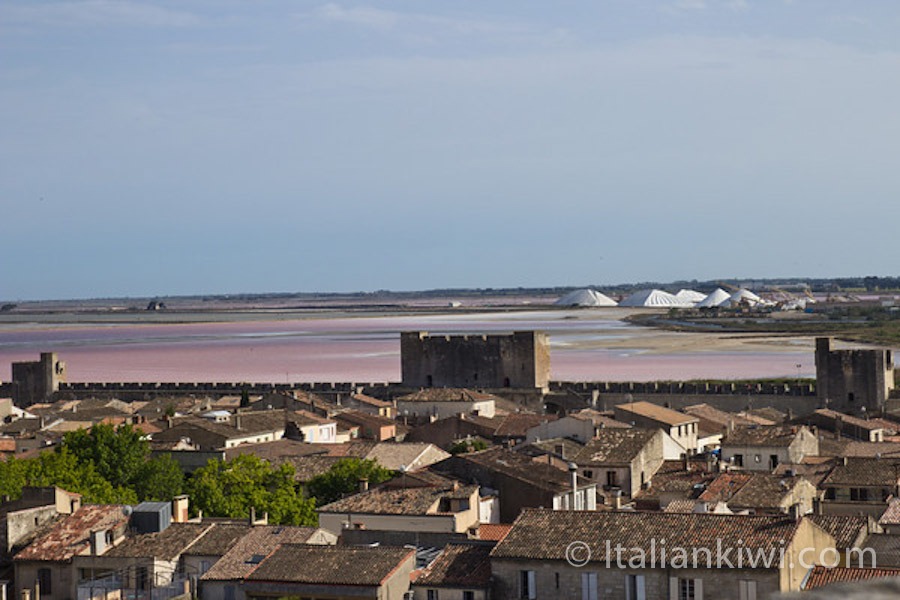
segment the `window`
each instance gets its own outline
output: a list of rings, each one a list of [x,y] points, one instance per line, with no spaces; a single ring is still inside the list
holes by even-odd
[[[426,594],[427,598],[427,600],[439,600],[438,590],[434,589],[428,589]]]
[[[703,583],[702,579],[679,578],[673,577],[670,580],[670,598],[680,600],[703,600]]]
[[[537,598],[535,579],[535,571],[531,570],[520,571],[520,593],[519,597],[523,599],[534,600]]]
[[[598,588],[597,573],[582,573],[582,600],[598,600]]]
[[[200,572],[199,574],[201,575],[205,573],[210,569],[211,565],[210,566],[210,561],[202,560],[200,562]]]
[[[779,459],[777,454],[771,454],[770,457],[769,463],[770,469],[774,469],[773,470],[777,467],[779,463]]]
[[[744,463],[742,454],[735,454],[733,457],[733,461],[735,466],[742,467]]]
[[[583,471],[583,476],[587,479],[592,480],[593,478],[593,471],[591,470],[587,470]]]
[[[607,471],[606,476],[608,486],[613,487],[617,486],[617,471]]]
[[[235,585],[226,585],[224,591],[224,600],[235,600]]]
[[[757,600],[757,582],[754,580],[739,580],[739,588],[740,600]]]
[[[475,591],[466,590],[464,591],[463,592],[463,600],[475,600]]]
[[[645,575],[638,575],[630,574],[626,576],[625,586],[626,588],[626,600],[646,600],[645,579]]]
[[[560,585],[560,576],[559,572],[556,572],[555,575],[555,588],[558,589],[559,589]]]
[[[756,463],[760,463],[761,461],[761,455],[757,454],[754,457],[755,464]]]
[[[40,568],[37,572],[37,582],[40,587],[40,595],[48,595],[52,594],[52,579],[51,570],[48,568]]]

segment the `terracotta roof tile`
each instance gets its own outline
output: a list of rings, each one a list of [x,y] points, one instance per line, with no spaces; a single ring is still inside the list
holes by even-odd
[[[736,428],[724,436],[721,442],[722,446],[739,446],[786,447],[791,445],[799,435],[800,427],[796,426],[776,426],[753,426]]]
[[[461,388],[423,388],[416,392],[398,397],[396,402],[480,402],[499,399],[495,395],[469,389]]]
[[[831,568],[820,566],[815,566],[809,575],[804,586],[803,590],[812,590],[839,583],[856,582],[875,579],[894,578],[900,577],[900,569],[888,568],[857,568],[837,567]]]
[[[869,522],[867,516],[859,515],[843,515],[811,514],[806,517],[835,538],[837,548],[846,549],[855,547],[858,542],[867,535]]]
[[[245,579],[249,582],[283,582],[332,585],[376,586],[381,584],[399,567],[405,562],[415,560],[415,549],[382,546],[376,547],[333,546],[310,546],[299,544],[288,544],[280,547],[260,563]]]
[[[145,557],[166,560],[174,560],[188,547],[209,530],[213,528],[213,524],[181,523],[173,523],[161,532],[131,535],[118,545],[108,550],[104,555],[108,557]]]
[[[213,527],[205,532],[203,536],[183,552],[184,555],[197,556],[222,556],[229,550],[241,539],[251,531],[252,526],[248,524],[215,523]]]
[[[419,586],[457,588],[487,588],[491,583],[490,551],[494,546],[485,544],[449,544],[434,561],[419,574],[414,583]]]
[[[616,464],[626,464],[631,462],[651,440],[655,436],[659,434],[659,430],[655,429],[637,428],[617,429],[603,429],[598,432],[596,437],[585,445],[573,459],[580,466]]]
[[[822,481],[822,486],[862,486],[895,487],[900,473],[900,459],[857,458],[852,457],[839,460],[832,470]]]
[[[442,513],[442,499],[453,497],[469,497],[478,491],[478,485],[453,486],[437,487],[395,488],[377,488],[338,500],[319,508],[319,512],[332,513],[352,513],[398,515],[415,515],[438,514]]]
[[[500,541],[505,537],[512,528],[512,524],[494,524],[484,523],[479,525],[478,532],[478,538],[482,540],[493,541]]]
[[[696,417],[645,401],[639,401],[616,405],[615,409],[620,411],[627,412],[670,425],[680,425],[699,421]]]
[[[317,529],[306,527],[276,526],[254,526],[247,534],[240,539],[202,576],[202,580],[234,580],[243,579],[256,568],[258,562],[253,562],[253,558],[257,556],[268,556],[283,544],[306,543]]]
[[[16,555],[15,560],[56,561],[67,561],[77,555],[86,553],[90,547],[90,534],[92,530],[114,530],[127,526],[128,518],[124,513],[122,505],[84,505],[73,514],[65,516],[45,533]]]
[[[743,547],[755,552],[761,550],[775,552],[794,537],[799,521],[782,517],[705,514],[676,514],[653,512],[619,511],[555,511],[540,509],[525,509],[517,519],[508,535],[492,550],[492,557],[498,559],[508,558],[534,560],[566,560],[566,550],[572,541],[582,541],[589,545],[592,563],[606,561],[607,540],[612,549],[618,544],[627,549],[642,549],[647,557],[653,541],[665,539],[669,547],[682,547],[688,549],[698,547],[716,548],[716,540],[742,540]],[[629,552],[622,552],[623,561],[628,559]],[[615,560],[615,551],[610,558]]]

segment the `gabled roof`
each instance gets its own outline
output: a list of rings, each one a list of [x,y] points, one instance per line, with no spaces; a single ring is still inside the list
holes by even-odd
[[[835,486],[839,487],[854,486],[864,487],[868,486],[887,487],[892,488],[897,485],[898,475],[900,468],[900,460],[894,459],[864,458],[846,458],[839,460],[832,470],[822,481],[823,486]]]
[[[163,560],[175,560],[189,547],[208,531],[213,528],[213,524],[181,523],[172,523],[164,530],[160,532],[141,534],[135,534],[128,537],[120,544],[108,550],[104,555],[108,557],[151,558]]]
[[[717,540],[742,540],[742,548],[752,551],[777,552],[792,541],[799,525],[795,519],[778,516],[754,516],[707,514],[679,514],[627,511],[556,511],[540,509],[525,509],[516,520],[511,531],[491,552],[492,559],[514,559],[566,561],[567,549],[574,540],[584,542],[590,548],[590,562],[606,562],[608,547],[614,549],[619,545],[626,549],[621,555],[626,561],[633,549],[642,549],[645,556],[650,557],[651,547],[664,538],[669,548],[678,547],[688,549],[699,547],[709,548],[715,553]],[[616,562],[616,554],[614,550],[609,558]]]
[[[731,509],[776,509],[781,508],[785,498],[791,494],[792,490],[804,480],[800,477],[775,476],[769,473],[753,473],[751,477],[727,502]]]
[[[229,550],[242,538],[251,531],[252,526],[248,524],[226,523],[214,523],[212,528],[208,530],[201,538],[184,550],[182,554],[192,556],[222,556]]]
[[[207,580],[234,580],[243,579],[258,565],[251,560],[256,556],[267,556],[283,544],[304,543],[308,541],[317,530],[309,527],[275,526],[254,526],[248,533],[237,541],[200,579]]]
[[[73,513],[64,517],[53,525],[44,535],[40,536],[15,556],[15,561],[53,561],[57,562],[71,560],[74,556],[86,553],[90,547],[90,532],[98,530],[113,530],[126,527],[128,520],[121,505],[83,505]]]
[[[323,585],[378,586],[385,582],[403,562],[414,561],[415,549],[382,546],[374,547],[346,546],[311,546],[300,544],[287,544],[280,547],[260,562],[246,578],[247,582],[284,582]]]
[[[751,479],[752,475],[746,472],[727,472],[721,474],[708,484],[706,489],[701,493],[698,499],[705,502],[727,502]]]
[[[806,516],[817,525],[835,538],[837,548],[848,549],[855,547],[861,538],[865,538],[868,532],[869,522],[869,517],[862,515],[811,514]]]
[[[696,417],[686,414],[646,401],[637,401],[616,405],[614,409],[630,413],[662,423],[670,426],[674,426],[699,422]]]
[[[396,402],[467,402],[474,403],[499,399],[494,395],[474,390],[463,388],[424,388],[413,393],[398,397]]]
[[[459,455],[449,460],[465,461],[478,465],[487,470],[493,471],[517,479],[534,487],[554,493],[567,492],[571,490],[571,476],[565,471],[544,461],[537,461],[533,460],[525,454],[501,447],[494,447],[482,451]],[[435,469],[440,469],[439,464]],[[579,484],[585,483],[579,480]]]
[[[574,461],[580,467],[600,465],[619,465],[630,464],[655,435],[660,435],[660,429],[630,428],[628,429],[603,429],[599,431],[596,437],[585,445],[574,457]]]
[[[869,431],[881,430],[883,427],[881,423],[863,419],[847,414],[825,408],[814,410],[813,414],[835,422],[839,420],[847,424]]]
[[[417,576],[413,584],[418,586],[456,588],[487,588],[491,583],[490,552],[494,546],[487,544],[448,544],[437,558]]]
[[[797,426],[776,426],[757,426],[739,427],[725,434],[721,442],[722,447],[729,446],[754,447],[788,447],[797,439],[802,428]]]
[[[900,578],[900,568],[859,568],[815,566],[810,573],[803,588],[808,591],[836,584],[888,578]],[[853,597],[863,597],[854,595]],[[879,595],[878,597],[888,597]]]
[[[320,513],[343,513],[393,515],[409,515],[418,516],[448,513],[442,510],[442,500],[454,498],[469,498],[478,491],[478,485],[447,486],[404,488],[376,488],[335,501],[318,509]]]

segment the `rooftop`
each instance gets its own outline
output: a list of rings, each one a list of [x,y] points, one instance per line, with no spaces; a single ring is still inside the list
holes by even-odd
[[[805,583],[804,590],[812,590],[839,583],[857,582],[867,580],[900,577],[900,569],[894,568],[858,568],[836,567],[830,568],[822,566],[815,566],[810,573]]]
[[[173,523],[161,532],[131,535],[120,544],[108,550],[104,555],[108,557],[126,557],[130,558],[149,557],[165,560],[176,560],[184,550],[214,526],[210,524],[182,523]]]
[[[72,514],[61,518],[43,535],[37,537],[34,541],[15,556],[15,560],[20,561],[30,560],[37,561],[67,561],[78,555],[86,553],[90,548],[90,532],[98,530],[110,530],[126,527],[128,520],[121,505],[84,505]]]
[[[252,528],[250,524],[215,523],[212,528],[207,530],[203,536],[183,552],[184,555],[199,556],[222,556],[236,544],[239,540],[250,532]]]
[[[669,547],[714,547],[717,539],[743,540],[743,546],[751,551],[776,551],[791,541],[797,530],[798,522],[793,519],[781,517],[704,514],[687,514],[627,511],[555,511],[540,509],[525,509],[517,519],[508,535],[493,550],[492,557],[537,560],[566,560],[567,547],[575,540],[583,541],[588,545],[592,562],[606,562],[606,547],[616,548],[618,543],[627,550],[621,554],[624,561],[640,548],[649,557],[652,542],[665,539]],[[614,552],[610,559],[616,560]]]
[[[480,402],[496,400],[497,396],[483,392],[462,388],[423,388],[416,392],[398,397],[396,402]]]
[[[837,548],[846,549],[855,547],[858,541],[868,533],[869,523],[869,517],[862,515],[841,515],[819,514],[809,514],[808,518],[835,538]]]
[[[343,546],[309,546],[301,544],[288,544],[281,546],[265,559],[246,577],[247,581],[300,583],[324,585],[375,586],[384,583],[403,562],[414,561],[415,549],[382,546],[375,547]]]
[[[697,418],[668,408],[644,401],[639,401],[616,405],[614,409],[641,416],[667,425],[674,426],[697,422]]]
[[[494,546],[487,544],[448,544],[443,551],[414,581],[415,585],[432,587],[465,588],[487,588],[491,583],[490,552]]]
[[[655,429],[635,428],[624,429],[616,428],[600,430],[595,438],[586,444],[574,457],[574,461],[581,467],[595,465],[618,464],[629,464],[641,451],[659,431]]]
[[[478,493],[478,485],[450,486],[403,488],[377,488],[341,499],[319,508],[319,512],[396,515],[413,515],[417,516],[441,514],[451,514],[448,507],[442,506],[444,500],[452,498],[469,498]]]
[[[255,556],[267,556],[284,544],[306,543],[317,530],[307,527],[277,526],[253,526],[248,533],[237,541],[200,579],[207,580],[233,580],[242,579],[252,572],[258,563],[252,561]]]
[[[885,458],[868,458],[846,457],[837,463],[828,475],[822,481],[822,486],[872,486],[892,488],[897,485],[900,460]]]
[[[756,426],[740,427],[726,433],[721,442],[722,446],[734,446],[787,447],[793,443],[803,428],[798,426],[785,426],[776,425],[772,426]]]

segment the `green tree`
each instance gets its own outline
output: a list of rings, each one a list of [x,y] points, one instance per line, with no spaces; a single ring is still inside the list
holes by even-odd
[[[87,430],[81,429],[65,434],[63,444],[81,463],[92,462],[98,473],[115,487],[135,487],[149,455],[149,445],[142,437],[141,432],[126,424],[115,428],[111,425],[100,423]]]
[[[283,464],[276,468],[269,463],[253,455],[241,455],[227,462],[211,460],[203,467],[194,472],[186,484],[187,493],[191,496],[193,506],[203,511],[205,515],[218,517],[245,518],[250,514],[251,507],[256,509],[257,513],[268,512],[270,522],[276,524],[313,526],[318,524],[314,501],[305,498],[295,481],[295,471],[291,464]]]
[[[365,460],[357,458],[345,458],[338,461],[326,472],[312,478],[307,485],[308,496],[314,497],[318,506],[322,506],[358,491],[360,479],[366,478],[371,486],[390,480],[394,476],[394,472],[383,467],[373,460]]]
[[[57,486],[69,491],[82,494],[84,501],[90,503],[121,503],[134,504],[138,499],[133,490],[120,486],[114,486],[99,474],[90,462],[83,463],[63,446],[58,451],[41,453],[37,458],[21,460],[12,458],[0,464],[0,491],[13,497],[19,497],[24,486]]]
[[[184,476],[180,465],[168,453],[146,461],[140,470],[139,475],[134,485],[134,489],[140,501],[170,501],[173,497],[182,493],[184,485]]]

